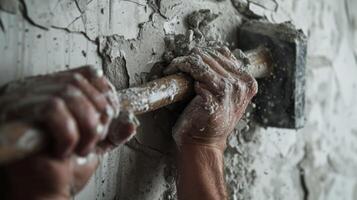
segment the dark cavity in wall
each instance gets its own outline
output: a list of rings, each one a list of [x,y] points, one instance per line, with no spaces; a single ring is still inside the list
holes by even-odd
[[[108,78],[114,85],[117,89],[121,89],[128,88],[130,79],[127,69],[126,64],[125,54],[123,53],[121,49],[116,49],[111,47],[116,46],[112,43],[121,43],[125,42],[124,37],[115,35],[108,37],[102,38],[99,43],[100,43],[99,47],[99,54],[101,57],[103,61],[103,68],[104,72]]]

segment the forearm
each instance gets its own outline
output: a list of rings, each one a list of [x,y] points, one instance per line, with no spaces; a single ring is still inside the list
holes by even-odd
[[[183,145],[178,154],[178,166],[179,170],[177,186],[178,190],[178,200],[194,200],[198,199],[215,200],[222,200],[227,199],[226,189],[224,177],[223,166],[223,155],[222,151],[215,148],[202,146],[190,145]]]

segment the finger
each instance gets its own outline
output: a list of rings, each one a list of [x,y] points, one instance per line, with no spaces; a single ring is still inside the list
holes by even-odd
[[[103,72],[100,68],[96,68],[91,66],[85,66],[87,67],[82,67],[75,69],[67,71],[59,72],[52,74],[44,76],[38,76],[27,78],[24,81],[12,83],[14,90],[11,91],[14,93],[28,94],[33,89],[39,86],[44,85],[49,85],[46,83],[50,83],[56,81],[56,83],[63,83],[69,80],[63,77],[71,77],[75,74],[79,74],[83,76],[87,81],[103,95],[112,106],[116,115],[119,113],[119,104],[118,99],[116,95],[116,91],[113,85],[104,77]],[[16,85],[20,85],[22,87],[16,87]],[[15,95],[17,97],[19,96]]]
[[[109,151],[110,151],[120,145],[127,142],[135,136],[137,129],[140,124],[136,117],[135,117],[133,113],[123,112],[119,115],[119,117],[115,119],[114,119],[109,129],[109,132],[107,137],[106,140],[105,140],[98,144],[97,153],[99,154],[103,154]]]
[[[77,146],[76,151],[79,155],[84,156],[90,152],[95,146],[98,140],[105,137],[104,127],[102,123],[100,123],[100,115],[97,111],[93,105],[85,95],[80,90],[73,86],[69,85],[65,89],[60,95],[65,102],[70,111],[75,118],[79,128],[81,138]]]
[[[103,116],[102,121],[102,123],[106,124],[111,120],[114,115],[114,110],[106,97],[106,95],[101,92],[95,87],[84,77],[79,73],[71,73],[69,77],[67,78],[69,79],[68,83],[72,84],[81,90],[93,104],[102,115]]]
[[[114,116],[114,112],[111,106],[108,102],[105,96],[103,95],[95,88],[83,77],[77,73],[67,74],[57,78],[48,80],[46,84],[36,87],[31,90],[31,94],[36,97],[30,97],[33,99],[39,99],[39,97],[47,95],[56,95],[66,88],[66,84],[72,84],[79,89],[95,108],[98,113],[99,111],[100,117],[100,124],[102,124],[103,129],[102,133],[97,133],[103,135],[98,139],[104,139],[111,121]],[[35,108],[40,107],[41,103],[37,103]],[[27,100],[27,103],[32,102]],[[32,101],[35,106],[35,101],[34,103],[32,99]],[[31,106],[30,109],[34,109]],[[23,113],[28,113],[26,112],[20,112]]]
[[[76,194],[83,189],[88,182],[95,171],[99,164],[99,159],[98,155],[94,153],[90,153],[85,157],[73,156],[71,160],[71,163],[73,171],[72,188],[71,187],[72,194]]]
[[[210,55],[207,53],[205,53],[209,51],[208,50],[207,48],[206,52],[199,48],[195,48],[194,47],[193,52],[199,54],[197,55],[201,56],[202,60],[207,64],[215,71],[219,74],[223,76],[224,77],[228,75],[227,71]]]
[[[20,119],[30,118],[31,121],[43,120],[47,120],[47,118],[42,116],[43,106],[42,105],[50,98],[49,95],[59,95],[62,97],[75,120],[80,130],[81,139],[76,149],[77,154],[84,155],[92,149],[93,149],[99,139],[105,139],[109,124],[104,124],[99,121],[99,114],[93,105],[81,91],[75,87],[69,85],[69,86],[50,85],[45,87],[38,87],[39,93],[44,92],[44,94],[36,94],[36,92],[31,96],[17,102],[13,102],[13,105],[10,105],[6,114],[7,119],[13,118],[17,119],[22,118]]]
[[[120,109],[115,87],[114,87],[108,79],[104,77],[104,74],[102,69],[94,67],[95,66],[84,66],[86,67],[82,67],[75,69],[71,70],[65,73],[79,73],[84,77],[98,90],[103,94],[105,94],[106,97],[108,101],[112,106],[114,109],[116,115],[120,114],[119,113],[119,109]]]
[[[212,57],[213,57],[228,71],[233,74],[235,74],[235,77],[244,82],[247,86],[249,94],[252,97],[257,93],[258,87],[257,81],[248,73],[241,69],[244,67],[244,62],[240,60],[235,59],[234,55],[232,54],[233,59],[230,59],[225,56],[217,51],[208,51]],[[227,55],[231,54],[227,48],[220,48],[221,52],[222,52]]]
[[[101,114],[101,122],[104,126],[108,127],[111,121],[114,116],[114,109],[113,109],[111,104],[108,102],[107,98],[88,82],[82,75],[76,73],[74,74],[74,78],[75,80],[73,82],[77,87],[81,89],[81,90],[92,103]]]
[[[177,66],[180,65],[190,65],[189,61],[190,57],[186,56],[181,56],[183,57],[178,57],[172,60],[172,61],[168,67],[164,70],[164,74],[169,75],[179,73],[180,71]]]
[[[216,91],[213,93],[217,94],[221,92],[222,84],[222,80],[219,74],[218,74],[213,70],[205,63],[204,63],[202,59],[199,55],[193,54],[192,55],[187,57],[185,63],[172,63],[171,62],[170,67],[174,67],[178,69],[183,72],[187,73],[192,76],[195,80],[201,82],[205,84],[209,87],[211,91]]]
[[[81,90],[93,104],[96,108],[101,114],[101,121],[104,126],[109,126],[110,121],[114,116],[114,110],[104,94],[100,93],[93,85],[88,82],[88,80],[78,73],[65,73],[60,73],[55,77],[43,79],[37,84],[41,83],[41,84],[28,90],[31,91],[31,94],[51,94],[59,92],[59,90],[63,89],[64,85],[71,84],[75,86]]]
[[[257,94],[258,90],[258,84],[255,78],[246,72],[241,72],[240,79],[241,80],[247,85],[248,91],[248,96],[251,98],[255,96]]]
[[[79,139],[79,132],[76,121],[70,112],[65,103],[62,99],[58,98],[53,98],[48,105],[47,113],[45,114],[46,118],[45,124],[44,124],[53,139],[55,148],[55,154],[60,157],[67,157],[71,155]]]
[[[228,58],[219,52],[214,50],[209,49],[208,51],[207,49],[208,54],[212,56],[226,71],[235,75],[240,75],[241,70],[242,72],[242,68],[244,65],[245,64],[241,61],[235,59],[235,60],[231,58]]]
[[[208,102],[209,100],[210,97],[211,99],[213,95],[212,94],[209,90],[207,86],[199,82],[195,82],[195,85],[194,86],[196,94],[200,96],[204,101],[204,102]]]
[[[133,113],[129,112],[121,112],[119,116],[114,122],[110,128],[110,132],[108,135],[107,139],[113,144],[118,145],[126,142],[130,140],[136,133],[137,128],[140,124],[138,120]]]
[[[45,95],[39,96],[35,95],[35,96],[28,97],[12,104],[7,107],[6,116],[6,120],[20,120],[31,121],[39,124],[44,126],[50,134],[53,139],[54,143],[54,151],[56,156],[61,157],[65,157],[69,155],[72,151],[77,142],[79,137],[79,133],[77,125],[75,120],[63,101],[62,99]]]
[[[94,145],[98,139],[103,139],[106,137],[107,129],[109,126],[111,118],[107,118],[105,122],[98,120],[102,116],[98,112],[94,105],[89,99],[81,90],[76,87],[72,85],[63,85],[52,83],[51,84],[43,86],[38,87],[32,91],[32,92],[36,99],[38,99],[37,95],[41,96],[42,95],[60,95],[66,102],[70,110],[73,114],[77,121],[79,127],[81,131],[82,138],[80,144],[78,148],[84,151],[88,151],[89,149],[83,150],[81,146],[84,145],[83,148]],[[109,105],[108,104],[103,96],[102,102],[98,102],[100,103],[104,110],[105,104]],[[64,78],[70,80],[66,77],[62,77],[62,82]],[[36,107],[40,107],[38,102]],[[70,82],[66,80],[65,83]],[[87,144],[85,145],[81,143]]]
[[[233,54],[229,49],[228,47],[224,46],[220,47],[216,47],[215,50],[216,50],[226,57],[230,59],[236,59]]]

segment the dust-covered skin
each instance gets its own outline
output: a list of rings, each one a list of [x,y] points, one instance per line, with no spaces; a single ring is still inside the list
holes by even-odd
[[[127,114],[115,119],[119,115],[120,107],[117,97],[116,91],[109,81],[103,76],[103,70],[92,67],[83,67],[76,69],[44,76],[31,77],[16,83],[8,84],[0,98],[0,109],[1,123],[5,124],[13,121],[33,124],[34,127],[42,129],[47,133],[50,140],[47,151],[31,156],[20,161],[3,167],[7,182],[9,199],[69,199],[71,195],[82,189],[98,165],[98,155],[105,152],[126,141],[134,135],[137,125],[131,119],[124,119],[131,114]]]
[[[257,83],[254,78],[242,70],[243,61],[237,60],[227,48],[194,48],[192,54],[186,57],[179,57],[174,60],[167,70],[171,74],[176,69],[189,74],[196,79],[195,90],[197,95],[183,113],[174,128],[174,138],[179,147],[186,143],[190,143],[216,147],[221,150],[225,150],[225,143],[227,138],[234,128],[238,121],[242,116],[251,99],[257,93]]]
[[[177,183],[178,193],[178,199],[227,199],[227,193],[225,187],[223,168],[223,153],[226,147],[226,140],[244,113],[251,99],[257,92],[257,83],[253,77],[242,70],[243,61],[237,60],[227,48],[194,48],[191,54],[185,57],[180,57],[174,60],[167,70],[170,74],[178,70],[190,74],[195,80],[195,90],[197,95],[186,108],[176,124],[173,131],[174,138],[178,147],[178,179]]]

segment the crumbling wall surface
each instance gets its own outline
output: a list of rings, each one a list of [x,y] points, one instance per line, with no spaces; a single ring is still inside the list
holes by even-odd
[[[356,1],[350,0],[197,0],[61,0],[54,1],[33,0],[0,0],[0,84],[30,75],[43,74],[87,64],[92,64],[103,68],[106,74],[113,82],[118,89],[142,83],[148,80],[150,70],[156,62],[161,61],[167,45],[163,39],[170,34],[185,34],[188,28],[185,18],[188,14],[201,9],[209,9],[211,18],[198,26],[190,24],[194,34],[202,34],[207,40],[218,40],[233,48],[240,44],[236,37],[237,29],[244,19],[259,19],[264,18],[277,23],[290,20],[307,34],[309,38],[307,73],[307,106],[306,110],[307,126],[300,131],[269,128],[264,128],[242,121],[237,127],[236,132],[229,140],[225,163],[227,186],[231,199],[341,199],[352,200],[357,198],[357,107],[354,100],[357,96],[357,28]],[[140,117],[141,125],[138,135],[127,144],[104,156],[101,165],[87,187],[75,199],[83,200],[106,199],[176,199],[175,178],[176,174],[171,131],[176,115],[175,108],[170,107]]]

